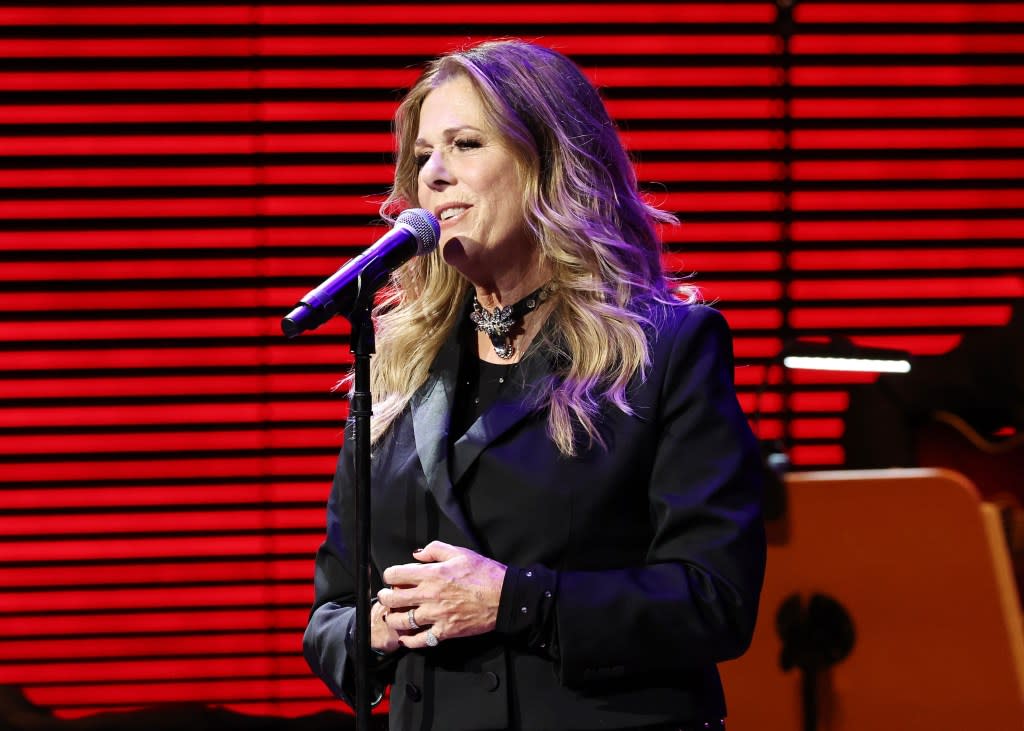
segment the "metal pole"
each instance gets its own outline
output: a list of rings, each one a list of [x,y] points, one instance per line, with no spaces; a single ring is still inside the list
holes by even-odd
[[[349,318],[351,325],[350,349],[355,358],[355,379],[350,407],[355,429],[355,473],[354,508],[355,512],[356,642],[355,664],[356,676],[356,716],[358,731],[370,731],[372,688],[370,673],[369,613],[370,609],[370,540],[371,534],[370,485],[371,481],[370,460],[370,422],[372,414],[372,396],[370,378],[370,358],[375,351],[375,345],[370,303],[359,302]]]

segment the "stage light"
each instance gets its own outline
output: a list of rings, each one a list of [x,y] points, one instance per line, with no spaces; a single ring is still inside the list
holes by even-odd
[[[910,357],[907,352],[893,349],[869,348],[858,346],[846,337],[834,336],[823,341],[811,340],[796,340],[780,354],[785,367],[791,369],[805,369],[831,371],[892,373],[908,373],[911,369]]]

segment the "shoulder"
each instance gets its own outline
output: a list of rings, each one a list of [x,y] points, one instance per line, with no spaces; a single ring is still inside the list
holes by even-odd
[[[706,386],[732,384],[734,364],[732,337],[728,323],[722,313],[708,305],[681,303],[664,307],[660,314],[651,345],[651,365],[650,378],[662,394],[689,384],[702,383]]]
[[[731,349],[731,332],[728,324],[721,312],[705,304],[689,304],[681,302],[679,304],[663,305],[652,318],[653,328],[653,343],[655,350],[683,351],[700,344],[719,346],[723,343],[729,344]]]
[[[677,323],[680,327],[686,324],[691,327],[698,326],[702,323],[717,321],[724,323],[725,319],[721,312],[704,303],[689,303],[681,302],[664,305],[662,311],[667,322]]]

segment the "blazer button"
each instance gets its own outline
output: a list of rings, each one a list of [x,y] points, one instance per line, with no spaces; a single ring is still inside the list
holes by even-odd
[[[483,683],[486,690],[490,692],[496,691],[500,684],[500,679],[498,675],[493,672],[488,671],[488,672],[483,673]]]
[[[422,693],[419,687],[412,683],[406,683],[405,688],[405,692],[408,699],[413,702],[419,702],[422,697]]]

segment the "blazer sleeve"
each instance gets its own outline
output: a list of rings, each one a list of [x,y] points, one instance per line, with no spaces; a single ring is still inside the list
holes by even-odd
[[[662,375],[656,453],[647,489],[654,532],[644,565],[611,570],[559,571],[556,610],[560,678],[570,686],[658,670],[685,669],[706,666],[742,655],[752,639],[765,566],[766,546],[761,508],[762,470],[759,449],[735,396],[731,336],[723,316],[709,307],[691,307],[672,333],[662,332],[654,357],[669,358]]]
[[[314,584],[315,598],[303,638],[303,654],[310,667],[336,696],[354,706],[355,686],[355,654],[356,596],[353,570],[355,551],[351,509],[346,509],[351,503],[354,482],[351,425],[350,421],[345,437],[328,503],[326,520],[327,534],[316,555]],[[371,650],[371,675],[373,706],[382,700],[385,687],[392,679],[394,662],[400,651],[383,657]]]

